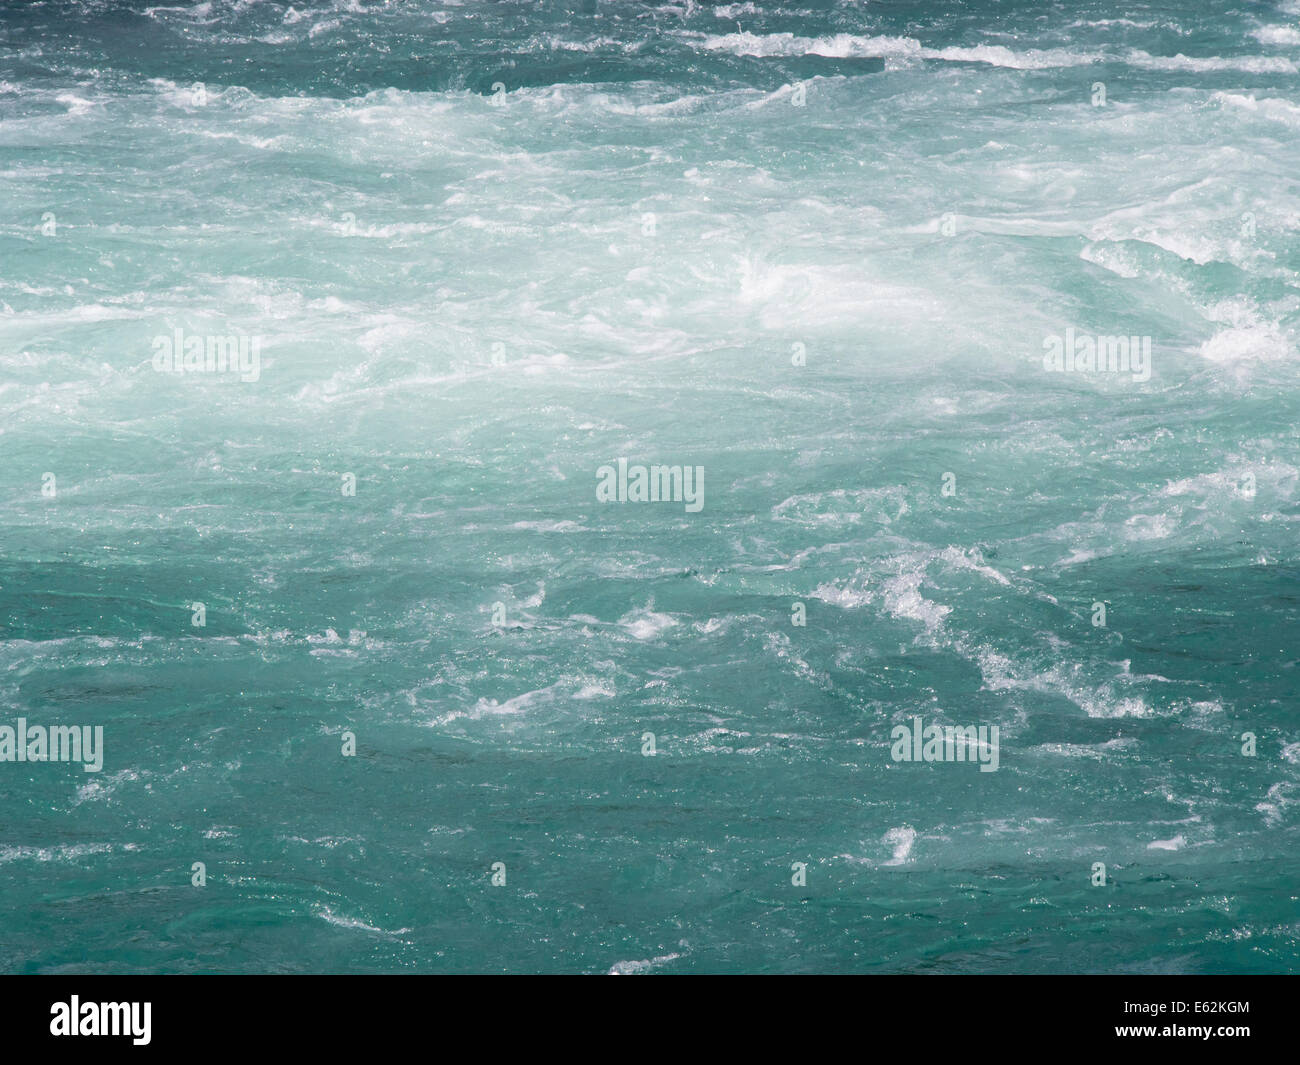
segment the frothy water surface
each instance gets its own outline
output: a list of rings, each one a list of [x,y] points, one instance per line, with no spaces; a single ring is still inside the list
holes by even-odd
[[[976,3],[505,3],[48,0],[0,7],[0,723],[102,724],[105,767],[0,762],[0,967],[6,971],[1296,972],[1297,739],[1300,228],[1300,6]],[[894,761],[890,731],[919,717],[940,724],[1000,728],[1000,767]],[[619,461],[703,468],[703,505],[598,501],[598,469]],[[1043,356],[1067,336],[1149,341],[1149,372],[1048,371]],[[256,373],[155,370],[177,330],[185,337],[256,340]]]

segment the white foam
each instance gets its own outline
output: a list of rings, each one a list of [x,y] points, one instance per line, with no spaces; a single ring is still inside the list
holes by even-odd
[[[616,695],[616,690],[612,682],[598,682],[584,685],[573,694],[573,698],[583,700],[612,697]]]
[[[335,914],[328,906],[317,906],[314,914],[333,926],[354,930],[359,930],[386,937],[392,938],[412,932],[411,928],[403,928],[390,931],[373,925],[359,919]]]
[[[939,49],[922,49],[921,54],[924,58],[932,58],[951,62],[972,63],[976,62],[1009,69],[1028,70],[1064,68],[1091,64],[1105,58],[1099,53],[1074,51],[1060,48],[1046,49],[1031,49],[1017,52],[1000,45],[978,45],[967,47],[950,47]]]
[[[1142,541],[1166,539],[1171,536],[1177,525],[1177,517],[1168,513],[1159,513],[1155,514],[1135,514],[1124,522],[1123,533],[1126,539],[1132,541]]]
[[[1251,35],[1264,44],[1278,46],[1292,46],[1300,44],[1300,28],[1288,25],[1264,25],[1252,31]]]
[[[1255,810],[1263,815],[1265,822],[1270,828],[1279,824],[1288,806],[1292,805],[1293,800],[1288,797],[1287,793],[1292,790],[1292,786],[1285,782],[1278,782],[1269,788],[1265,801],[1256,804]]]
[[[1277,56],[1201,57],[1189,57],[1180,53],[1174,56],[1155,56],[1141,50],[1132,50],[1125,57],[1125,61],[1130,65],[1145,69],[1167,71],[1182,71],[1199,73],[1218,72],[1234,72],[1258,74],[1277,73],[1297,73],[1297,66],[1289,59]]]
[[[1216,92],[1212,98],[1220,104],[1249,112],[1251,116],[1280,122],[1293,127],[1300,126],[1300,106],[1285,99],[1269,97],[1258,98],[1254,95],[1228,92]]]
[[[1290,343],[1277,326],[1269,324],[1259,324],[1226,329],[1216,334],[1200,346],[1199,354],[1211,362],[1226,364],[1261,361],[1275,361],[1287,359],[1291,353]]]
[[[701,43],[706,50],[723,51],[742,56],[792,56],[815,55],[839,58],[915,57],[921,54],[922,46],[916,39],[901,37],[865,37],[848,34],[814,38],[801,37],[789,32],[763,35],[745,32],[706,36]]]
[[[888,866],[896,866],[904,864],[910,860],[912,850],[917,834],[915,830],[908,826],[900,826],[888,830],[882,838],[881,842],[892,848],[892,857],[882,864]]]
[[[23,860],[42,862],[71,862],[79,864],[85,859],[93,855],[109,853],[114,849],[111,844],[105,843],[89,844],[61,845],[47,848],[43,848],[26,845],[13,846],[9,845],[0,846],[0,864]]]
[[[1069,68],[1105,62],[1119,62],[1142,69],[1192,72],[1297,73],[1296,65],[1287,57],[1263,55],[1191,57],[1182,54],[1158,56],[1137,48],[1118,53],[1057,48],[1014,50],[1003,45],[983,44],[938,48],[926,47],[916,38],[843,34],[826,37],[803,37],[790,33],[760,34],[742,32],[696,38],[703,49],[728,52],[741,56],[796,56],[815,55],[839,58],[931,59],[960,63],[982,63],[1007,69],[1026,70]],[[682,35],[689,40],[696,35]]]
[[[642,641],[653,640],[669,629],[677,625],[677,621],[670,615],[653,612],[652,605],[635,610],[620,618],[619,625],[634,638]]]
[[[852,609],[869,604],[873,598],[873,594],[868,588],[857,588],[850,586],[843,586],[834,582],[829,582],[818,586],[809,597],[847,609]]]
[[[1039,745],[1036,749],[1045,753],[1075,758],[1089,758],[1097,760],[1104,760],[1110,752],[1121,750],[1136,743],[1131,737],[1118,737],[1098,744],[1051,743]]]
[[[503,702],[492,698],[480,697],[472,709],[461,711],[451,711],[437,716],[427,723],[435,727],[444,726],[458,720],[478,720],[484,718],[510,717],[523,714],[542,701],[548,701],[553,697],[556,686],[550,685],[545,688],[529,691],[507,699]],[[407,692],[408,701],[416,702],[416,692]]]
[[[681,954],[674,953],[643,960],[625,961],[616,962],[608,971],[608,975],[632,975],[646,972],[679,959]]]
[[[942,625],[945,619],[952,611],[951,607],[928,600],[920,592],[921,585],[925,578],[924,572],[919,570],[902,574],[883,583],[884,606],[894,617],[911,619],[921,622],[925,627],[927,634],[931,634]]]

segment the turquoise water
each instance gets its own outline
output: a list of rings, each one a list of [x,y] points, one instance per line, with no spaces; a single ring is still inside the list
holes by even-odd
[[[1297,720],[1300,244],[1300,4],[752,3],[84,2],[0,3],[0,724],[103,725],[104,767],[0,760],[0,969],[12,972],[1300,972],[1300,724]],[[598,501],[599,469],[620,460],[703,468],[703,505]],[[913,722],[999,728],[998,767],[893,760],[891,733]],[[1149,373],[1047,371],[1043,352],[1065,334],[1150,338]],[[156,339],[256,338],[256,372],[156,372]]]

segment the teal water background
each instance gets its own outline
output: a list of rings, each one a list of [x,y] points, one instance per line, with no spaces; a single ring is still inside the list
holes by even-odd
[[[8,972],[1300,972],[1300,779],[1297,322],[1300,314],[1300,3],[690,3],[66,3],[0,3],[0,723],[103,724],[105,767],[0,762],[0,970]],[[1000,768],[892,762],[889,730],[914,718],[1000,727]],[[597,468],[620,458],[703,466],[705,508],[596,502]],[[1043,339],[1066,331],[1152,337],[1152,379],[1045,372]],[[154,372],[152,338],[175,331],[260,337],[260,378]]]

